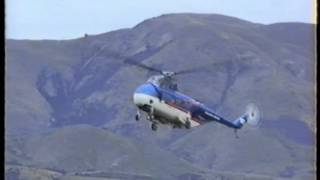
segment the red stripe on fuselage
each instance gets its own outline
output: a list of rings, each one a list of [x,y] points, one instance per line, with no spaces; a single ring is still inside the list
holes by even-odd
[[[186,113],[188,113],[190,112],[184,109],[185,108],[180,107],[173,103],[164,102],[168,105],[170,105],[170,106],[180,110]]]
[[[200,124],[203,124],[200,122],[201,121],[195,118],[192,118],[190,119]]]

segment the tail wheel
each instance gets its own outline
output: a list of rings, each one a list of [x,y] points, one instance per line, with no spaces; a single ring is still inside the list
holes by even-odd
[[[158,128],[156,123],[152,123],[151,128],[153,131],[156,131],[157,129]]]

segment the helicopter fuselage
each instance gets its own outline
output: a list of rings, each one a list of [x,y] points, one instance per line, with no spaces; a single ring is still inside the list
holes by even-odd
[[[174,126],[179,127],[186,123],[189,119],[191,127],[198,126],[201,122],[196,118],[191,116],[192,103],[189,98],[183,98],[173,91],[163,89],[159,87],[155,87],[154,84],[149,83],[141,86],[134,92],[133,100],[137,107],[149,115],[153,115],[153,121],[157,121],[163,124],[171,124]],[[198,108],[198,106],[193,106],[194,109]],[[184,103],[184,107],[180,106]],[[189,108],[185,107],[189,104]]]
[[[148,120],[152,121],[153,123],[170,124],[174,127],[184,127],[188,128],[198,126],[208,122],[217,121],[223,124],[236,129],[240,128],[244,122],[235,122],[228,121],[217,115],[210,109],[201,103],[192,98],[172,89],[168,88],[164,88],[160,86],[149,81],[142,85],[137,88],[133,96],[133,100],[135,105],[141,110],[148,114]]]
[[[173,72],[169,71],[164,71],[155,67],[149,66],[140,62],[130,59],[126,59],[124,62],[141,68],[149,71],[158,73],[158,75],[151,76],[146,83],[138,87],[134,93],[133,98],[134,103],[138,108],[135,118],[136,120],[140,120],[140,111],[147,112],[147,119],[152,122],[151,126],[152,130],[157,130],[157,123],[166,124],[170,124],[174,127],[184,127],[188,129],[205,123],[215,121],[234,129],[240,129],[246,122],[251,123],[259,121],[259,111],[254,105],[248,106],[245,114],[233,121],[228,121],[214,113],[211,109],[190,97],[178,92],[178,86],[175,77],[178,75],[186,74],[198,71],[203,67],[192,68]]]

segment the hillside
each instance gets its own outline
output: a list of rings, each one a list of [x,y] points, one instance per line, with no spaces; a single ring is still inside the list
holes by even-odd
[[[6,40],[6,96],[6,112],[5,121],[7,144],[12,144],[9,148],[20,149],[39,168],[53,168],[70,157],[61,169],[68,171],[91,169],[98,170],[109,167],[114,158],[121,158],[119,152],[130,152],[129,161],[134,164],[125,168],[127,172],[149,174],[158,178],[166,163],[175,165],[172,161],[184,164],[182,170],[168,170],[168,176],[173,177],[198,169],[210,172],[232,172],[271,177],[288,177],[300,179],[313,177],[313,157],[315,112],[314,103],[315,71],[314,48],[314,25],[302,23],[279,23],[267,25],[254,23],[231,17],[214,14],[169,14],[146,20],[131,28],[70,40]],[[206,66],[198,72],[179,77],[179,84],[181,91],[203,102],[228,119],[235,119],[244,112],[246,105],[250,102],[257,104],[263,116],[259,129],[246,128],[239,132],[240,139],[235,139],[233,131],[215,123],[190,130],[177,130],[162,125],[156,133],[151,131],[149,121],[134,122],[135,108],[132,103],[132,94],[136,87],[145,81],[151,74],[136,67],[125,64],[119,55],[170,71]],[[80,141],[81,147],[95,147],[94,152],[81,162],[72,160],[87,153],[87,149],[80,148],[72,139],[79,124],[87,124],[90,134],[85,142]],[[133,159],[140,156],[141,151],[153,152],[150,156],[140,158],[141,165],[135,165]],[[91,164],[94,156],[104,157],[109,161],[101,162],[101,166]],[[54,149],[65,137],[69,144],[62,149]],[[16,153],[12,153],[10,157],[21,163],[27,161],[24,156],[18,158]],[[21,146],[13,141],[11,137],[26,138]],[[110,151],[102,151],[111,145],[116,148]],[[85,144],[88,141],[104,142],[96,144]],[[159,162],[151,157],[157,157],[164,160]],[[43,158],[47,151],[51,152]],[[41,134],[51,134],[46,137]],[[87,136],[81,136],[82,141]],[[120,144],[127,144],[124,148]],[[150,165],[154,161],[158,162]]]

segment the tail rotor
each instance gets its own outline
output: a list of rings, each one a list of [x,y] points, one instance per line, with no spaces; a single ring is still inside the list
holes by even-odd
[[[251,103],[247,105],[245,116],[247,119],[247,123],[252,127],[258,127],[260,120],[261,116],[260,112],[258,108],[255,104]]]

